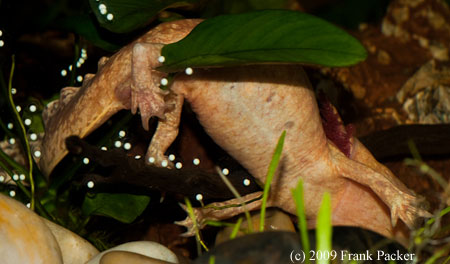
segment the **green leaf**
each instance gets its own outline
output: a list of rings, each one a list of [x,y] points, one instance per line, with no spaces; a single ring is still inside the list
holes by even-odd
[[[196,0],[182,0],[184,1],[176,0],[105,0],[101,1],[95,0],[89,0],[90,6],[101,26],[115,33],[127,33],[144,26],[148,25],[157,14],[165,9],[189,5],[189,4],[198,1]],[[108,20],[108,15],[112,15],[112,19]],[[100,5],[104,6],[103,10]]]
[[[296,207],[296,211],[298,220],[298,228],[300,231],[302,245],[306,254],[305,261],[305,263],[309,264],[310,262],[310,246],[308,236],[308,232],[305,211],[304,203],[304,199],[303,182],[301,178],[298,182],[298,183],[296,188],[292,190],[292,193]]]
[[[332,236],[331,213],[331,200],[329,192],[325,192],[323,196],[322,202],[319,211],[317,220],[316,235],[317,244],[316,249],[317,252],[321,251],[322,252],[331,252]],[[329,259],[323,258],[325,259],[318,259],[317,262],[319,264],[325,264],[329,263]]]
[[[96,26],[88,15],[77,15],[64,18],[58,21],[58,25],[61,27],[74,32],[82,36],[91,42],[96,46],[100,47],[108,51],[114,51],[119,50],[120,46],[113,43],[109,42],[102,38],[102,37]]]
[[[85,215],[96,215],[107,216],[115,219],[121,222],[126,223],[130,223],[134,221],[144,210],[147,206],[150,200],[150,197],[142,195],[136,195],[121,193],[99,193],[92,196],[86,196],[82,206],[82,210]]]
[[[239,14],[219,16],[202,22],[186,37],[180,41],[163,47],[162,54],[165,58],[165,63],[158,69],[164,71],[178,71],[188,67],[199,67],[226,66],[261,63],[295,63],[312,64],[328,66],[346,66],[356,64],[366,58],[367,53],[361,43],[343,30],[319,18],[303,13],[285,10],[265,10]]]

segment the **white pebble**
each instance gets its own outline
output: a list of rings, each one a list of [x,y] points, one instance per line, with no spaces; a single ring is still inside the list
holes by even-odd
[[[81,65],[84,64],[85,60],[83,57],[80,57],[78,60],[78,61]]]
[[[13,145],[13,143],[14,145],[16,141],[15,138],[10,138],[9,140],[9,144]]]
[[[28,203],[26,204],[27,208],[31,208],[31,203]]]
[[[81,54],[87,54],[87,50],[84,48],[81,49]]]
[[[87,187],[91,189],[93,188],[95,184],[94,183],[93,181],[88,181],[87,183]]]
[[[18,174],[14,174],[12,178],[13,178],[14,181],[18,181],[19,179],[19,175]]]
[[[110,13],[106,16],[107,20],[112,21],[114,17],[114,15]]]
[[[83,78],[80,74],[78,77],[77,75],[77,80],[78,82],[82,82],[83,80]]]
[[[29,111],[32,112],[36,112],[37,110],[37,109],[36,105],[33,104],[29,106]]]
[[[196,159],[193,159],[193,164],[195,165],[199,165],[200,164],[200,160],[198,158],[194,158]]]
[[[163,160],[161,163],[162,168],[163,167],[167,167],[168,165],[168,161],[167,160]]]
[[[115,141],[114,144],[115,147],[120,148],[122,146],[122,142],[120,141]]]
[[[36,141],[38,137],[36,133],[32,133],[31,135],[30,133],[30,140],[35,141]]]
[[[84,159],[83,157],[83,163],[87,165],[87,163],[88,165],[90,161],[89,158],[85,157]]]
[[[69,65],[68,69],[70,70],[68,71],[72,71],[72,65]]]
[[[118,134],[120,138],[122,138],[126,136],[126,132],[123,130],[121,130],[121,132],[120,130]]]
[[[38,150],[34,152],[34,156],[37,158],[39,158],[41,156],[41,152]]]
[[[2,40],[0,40],[0,47],[3,47],[4,45],[4,41]]]
[[[21,112],[22,109],[21,108],[18,104],[16,107],[17,112]]]
[[[182,163],[181,162],[177,162],[175,165],[175,166],[177,169],[181,169],[182,167]]]
[[[11,197],[15,197],[16,196],[16,192],[13,190],[12,189],[9,193],[9,194]]]
[[[153,157],[149,157],[148,159],[149,163],[154,163],[155,162],[155,158]]]
[[[107,151],[107,147],[106,146],[103,146],[102,145],[101,150],[106,151]]]
[[[166,78],[162,78],[160,82],[161,85],[164,86],[168,85],[168,79]]]
[[[12,88],[11,91],[11,92],[14,96],[17,92],[17,89],[16,88]]]
[[[24,120],[24,124],[27,126],[30,126],[32,122],[31,119],[28,118]]]
[[[248,179],[244,179],[243,182],[244,187],[245,186],[249,186],[250,184],[250,180]]]
[[[82,63],[80,63],[79,60],[76,64],[76,67],[79,68],[81,67]]]
[[[60,72],[61,76],[67,76],[67,70],[66,71],[65,69],[61,70],[61,74]]]
[[[165,62],[165,57],[163,56],[159,56],[158,58],[158,62],[162,63]]]
[[[5,178],[3,175],[0,175],[0,182],[4,182]]]
[[[129,142],[126,142],[123,147],[124,147],[125,150],[130,150],[132,146]]]
[[[13,123],[8,123],[7,126],[7,128],[11,130],[11,128],[12,130],[14,126]]]
[[[189,67],[185,69],[185,73],[188,75],[192,75],[193,73],[193,69],[190,67]]]
[[[20,180],[23,181],[27,178],[26,177],[25,174],[20,174],[19,177]]]
[[[3,34],[2,30],[1,29],[0,32],[0,38]]]
[[[141,159],[141,155],[136,155],[134,158],[137,160]]]
[[[228,175],[229,174],[229,170],[227,168],[223,168],[225,169],[222,169],[222,173],[225,175]]]
[[[203,195],[201,194],[197,194],[196,197],[197,202],[198,201],[202,201],[203,199]]]
[[[174,161],[175,159],[175,155],[174,154],[170,154],[168,158],[169,158],[170,161]]]

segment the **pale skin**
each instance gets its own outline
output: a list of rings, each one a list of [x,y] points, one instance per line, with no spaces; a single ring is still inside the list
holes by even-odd
[[[165,74],[154,69],[162,64],[158,60],[162,46],[183,39],[201,20],[181,20],[160,25],[110,58],[99,63],[99,72],[94,76],[90,76],[80,89],[64,88],[70,91],[63,102],[55,104],[47,110],[46,133],[42,147],[41,169],[48,175],[65,154],[64,139],[71,135],[86,136],[120,109],[130,109],[134,113],[140,111],[144,128],[148,128],[148,119],[153,116],[159,117],[158,126],[147,152],[146,158],[154,157],[157,165],[166,159],[164,153],[177,136],[183,100],[188,101],[203,127],[213,140],[237,160],[256,178],[264,183],[267,168],[279,136],[285,129],[286,137],[280,164],[272,183],[269,204],[295,215],[295,206],[290,193],[300,179],[304,180],[306,212],[310,224],[314,223],[323,192],[331,192],[333,213],[333,224],[360,226],[405,242],[406,233],[402,226],[397,224],[398,217],[408,226],[412,227],[416,218],[430,215],[417,207],[418,199],[385,167],[376,161],[369,152],[357,139],[353,139],[350,157],[346,156],[327,139],[323,130],[314,93],[302,67],[294,65],[271,65],[208,69],[195,69],[192,75],[176,74],[169,91],[162,91],[158,85]],[[205,219],[226,219],[242,212],[244,207],[234,207],[220,210],[212,208],[195,210],[201,226]],[[260,199],[246,205],[250,209],[260,208]],[[192,235],[192,223],[189,218],[180,223],[189,227],[188,233]],[[259,197],[261,193],[253,193],[242,199],[249,200]],[[240,202],[232,200],[213,205],[219,206]]]

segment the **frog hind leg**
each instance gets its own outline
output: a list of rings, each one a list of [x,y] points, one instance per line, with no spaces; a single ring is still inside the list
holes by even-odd
[[[391,216],[391,223],[394,228],[399,217],[411,230],[413,228],[418,217],[429,217],[432,215],[421,208],[421,201],[385,167],[377,162],[366,148],[360,142],[355,139],[355,143],[353,152],[350,158],[346,157],[343,153],[332,144],[328,144],[331,151],[332,161],[336,168],[337,172],[341,176],[359,183],[368,187],[390,208]]]

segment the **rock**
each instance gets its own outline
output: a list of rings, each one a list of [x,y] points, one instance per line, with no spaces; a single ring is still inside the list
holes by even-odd
[[[427,124],[450,123],[450,65],[440,65],[435,61],[430,61],[422,66],[404,85],[397,94],[397,98],[400,103],[403,103],[403,108],[408,115],[409,121],[413,123]]]
[[[237,238],[223,243],[217,246],[194,261],[195,264],[208,264],[211,256],[214,256],[215,260],[214,264],[228,264],[237,263],[256,264],[262,263],[266,264],[277,263],[293,263],[290,258],[292,252],[296,254],[301,252],[300,238],[296,233],[280,231],[268,231],[270,232],[255,233]]]
[[[170,264],[173,262],[169,262],[149,257],[141,254],[125,251],[110,251],[103,255],[103,256],[100,260],[100,264],[124,264],[122,263],[131,264]]]
[[[406,43],[410,40],[418,41],[421,46],[428,49],[432,57],[437,60],[444,61],[449,59],[448,51],[450,48],[450,8],[444,1],[434,0],[398,0],[390,2],[387,13],[382,22],[381,31],[386,36],[393,36]]]
[[[51,231],[56,239],[62,253],[63,263],[66,264],[84,264],[100,252],[87,241],[76,234],[46,219],[42,218],[44,222]]]
[[[174,253],[164,246],[158,243],[150,241],[137,241],[133,242],[130,242],[122,244],[102,252],[85,264],[99,264],[101,259],[106,253],[114,251],[124,251],[136,253],[152,258],[172,263],[179,263],[178,259]]]
[[[39,264],[63,264],[63,259],[59,246],[53,234],[40,217],[21,203],[0,193],[0,255],[2,264],[22,264],[26,263]]]
[[[266,231],[288,231],[295,232],[295,228],[289,216],[278,209],[274,208],[269,208],[266,212],[265,226],[264,229]],[[233,229],[233,227],[226,227],[221,231],[217,234],[215,243],[217,245],[226,241],[229,240]],[[252,216],[251,218],[253,226],[253,231],[259,231],[260,214],[258,213]],[[241,225],[241,230],[244,229],[244,230],[248,228],[248,223],[245,217]],[[236,236],[241,236],[245,234],[240,230]]]

